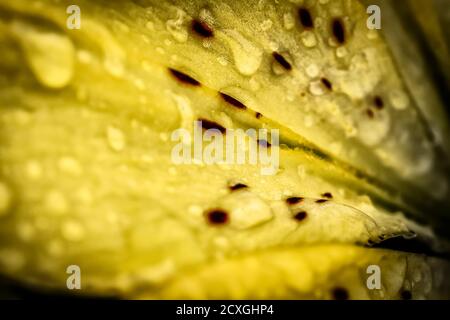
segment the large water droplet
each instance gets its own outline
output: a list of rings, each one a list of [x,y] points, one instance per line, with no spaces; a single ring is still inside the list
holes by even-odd
[[[66,35],[54,32],[39,30],[29,25],[15,21],[12,26],[13,33],[17,38],[24,51],[25,56],[30,67],[39,82],[43,85],[52,88],[62,88],[69,84],[73,76],[74,71],[75,51],[73,44]]]
[[[231,49],[233,53],[234,61],[237,69],[241,74],[246,75],[251,75],[255,73],[260,66],[262,61],[263,53],[262,49],[258,47],[235,30],[231,30],[227,29],[223,34]]]

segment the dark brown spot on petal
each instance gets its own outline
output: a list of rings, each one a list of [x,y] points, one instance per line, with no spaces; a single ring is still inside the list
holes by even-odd
[[[263,115],[261,113],[257,112],[256,111],[255,116],[257,119],[263,118],[262,117]]]
[[[303,211],[301,211],[299,212],[294,215],[294,219],[298,220],[296,221],[301,221],[305,219],[307,216],[307,212]]]
[[[274,58],[284,69],[289,71],[292,70],[292,67],[290,63],[280,54],[276,52],[272,52],[274,53],[272,54]]]
[[[322,78],[321,81],[324,86],[329,90],[332,90],[333,89],[332,84],[327,78]]]
[[[410,300],[412,299],[412,295],[411,291],[407,290],[403,290],[401,293],[401,298],[404,300]]]
[[[380,110],[384,108],[384,103],[383,99],[379,96],[375,96],[377,97],[374,97],[374,104],[376,108]]]
[[[242,103],[236,99],[226,94],[220,92],[220,94],[223,99],[223,100],[232,105],[240,109],[246,109],[246,106]]]
[[[263,139],[259,139],[257,140],[258,144],[262,147],[269,148],[271,147],[271,145],[267,140]]]
[[[192,30],[196,32],[199,35],[206,38],[213,37],[214,35],[214,33],[212,29],[206,22],[197,20],[193,20],[192,23]]]
[[[373,119],[375,115],[372,109],[367,109],[367,110],[366,112],[368,117],[372,119]]]
[[[228,188],[232,191],[241,190],[239,189],[244,189],[248,188],[248,186],[242,183],[239,183],[232,185]]]
[[[333,289],[332,292],[333,299],[338,300],[347,300],[349,299],[349,295],[348,291],[345,288],[337,287]]]
[[[319,199],[314,202],[321,204],[319,203],[324,203],[328,201],[328,199]]]
[[[208,211],[207,211],[205,215],[209,223],[213,225],[222,225],[226,224],[229,220],[229,216],[227,212],[221,209],[213,209]]]
[[[313,19],[309,10],[305,8],[300,8],[298,11],[299,18],[301,23],[303,27],[309,29],[314,27]]]
[[[323,193],[321,196],[325,198],[332,199],[333,197],[331,193],[329,192],[325,192],[327,193]]]
[[[200,86],[200,82],[199,82],[191,77],[179,71],[169,68],[169,71],[176,79],[185,84],[187,84],[195,86]]]
[[[215,129],[221,132],[221,133],[225,133],[226,132],[226,128],[215,122],[205,119],[199,119],[197,120],[202,122],[201,123],[202,129],[206,130]]]
[[[287,204],[292,205],[298,204],[299,203],[303,201],[305,199],[301,197],[290,197],[286,199]]]
[[[332,32],[335,39],[339,44],[344,44],[346,39],[344,24],[340,18],[335,18],[332,23]]]

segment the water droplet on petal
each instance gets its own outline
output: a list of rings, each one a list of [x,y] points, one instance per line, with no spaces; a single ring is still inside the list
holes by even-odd
[[[196,205],[192,205],[188,207],[188,213],[196,217],[201,217],[203,213],[203,210],[201,206]]]
[[[145,26],[148,30],[153,31],[155,30],[154,23],[151,21],[147,21],[149,22],[146,22]]]
[[[144,80],[140,79],[141,78],[137,78],[133,80],[133,82],[136,87],[137,88],[142,91],[145,91],[146,90],[146,86]]]
[[[317,42],[317,40],[315,34],[311,31],[304,31],[301,35],[301,40],[305,47],[311,48],[316,46]]]
[[[92,191],[87,187],[82,187],[75,193],[75,197],[81,204],[85,205],[89,205],[93,202],[93,198]]]
[[[316,123],[313,117],[314,116],[308,115],[304,117],[304,125],[309,128],[310,127],[312,127]]]
[[[395,109],[400,110],[406,109],[410,103],[409,98],[407,94],[400,90],[395,90],[390,93],[389,97],[392,105]]]
[[[225,33],[223,35],[227,41],[233,53],[234,61],[237,69],[241,74],[246,75],[251,75],[255,73],[259,68],[261,64],[263,55],[262,49],[254,45],[251,41],[247,39],[235,30],[225,30]]]
[[[25,171],[28,177],[32,179],[37,179],[41,177],[43,172],[43,170],[40,163],[36,161],[30,160],[25,166]]]
[[[108,57],[104,62],[104,65],[107,71],[112,75],[116,77],[122,77],[124,74],[125,70],[124,66],[122,62],[119,58],[111,56],[112,57]]]
[[[45,198],[45,205],[48,210],[52,213],[61,214],[65,213],[68,209],[68,205],[66,200],[64,196],[61,192],[55,190],[48,192]]]
[[[348,52],[346,48],[344,47],[340,47],[336,49],[336,56],[340,58],[342,58],[346,56],[347,56]]]
[[[39,82],[43,85],[48,87],[57,89],[62,88],[69,84],[73,76],[74,70],[75,50],[72,42],[66,35],[54,32],[38,30],[32,26],[19,22],[14,22],[12,28],[14,34],[18,39],[23,50],[28,63],[31,69]]]
[[[178,95],[168,92],[171,95],[175,102],[177,106],[181,119],[181,128],[185,129],[190,130],[194,121],[194,112],[193,112],[190,99],[185,96]]]
[[[314,81],[310,83],[309,89],[310,93],[316,96],[319,96],[324,94],[325,92],[325,90],[321,82],[322,81]]]
[[[73,175],[79,175],[82,173],[82,169],[79,163],[76,159],[69,157],[62,157],[59,161],[58,163],[59,169],[63,172]]]
[[[374,146],[379,144],[387,135],[391,127],[391,123],[390,118],[388,113],[379,112],[370,117],[369,117],[364,111],[357,121],[358,131],[358,135],[363,142],[364,143],[369,146]]]
[[[270,205],[257,196],[250,192],[243,191],[230,194],[221,200],[220,207],[230,213],[230,225],[238,229],[246,229],[267,222],[273,218],[273,214]]]
[[[107,138],[109,145],[113,150],[118,152],[123,150],[125,148],[126,142],[125,137],[122,131],[119,129],[112,126],[107,127]]]
[[[305,72],[306,70],[306,74],[311,78],[314,78],[318,76],[320,71],[319,68],[316,64],[311,64],[307,66]]]
[[[84,64],[88,64],[92,63],[93,59],[93,58],[92,54],[89,51],[81,49],[77,51],[77,57],[80,62]]]
[[[85,234],[85,231],[82,225],[75,221],[66,221],[62,226],[61,231],[63,238],[69,241],[78,241],[82,240]]]
[[[214,242],[215,247],[221,251],[226,250],[230,247],[230,243],[229,239],[223,236],[218,236],[213,239],[213,244]]]

